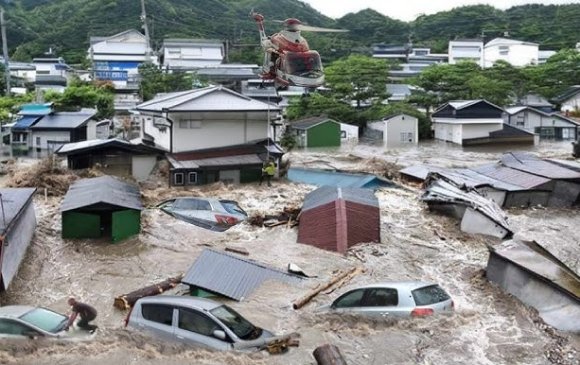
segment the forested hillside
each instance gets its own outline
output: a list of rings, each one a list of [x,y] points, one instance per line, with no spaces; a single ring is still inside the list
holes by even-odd
[[[253,8],[266,16],[267,33],[274,33],[281,25],[271,21],[294,17],[314,26],[345,28],[351,32],[339,34],[308,33],[307,37],[312,47],[320,50],[326,62],[353,52],[365,52],[372,43],[402,44],[410,38],[415,45],[431,46],[435,52],[444,52],[450,39],[457,37],[475,37],[483,32],[488,39],[508,33],[511,37],[540,43],[543,49],[556,49],[573,47],[580,39],[580,4],[564,5],[529,5],[514,7],[505,11],[482,5],[462,7],[432,15],[424,15],[409,23],[399,21],[369,9],[337,19],[330,19],[299,0],[145,0],[153,44],[157,47],[164,37],[195,37],[227,39],[232,43],[232,59],[257,62],[258,52],[258,36],[255,24],[248,15]],[[140,0],[3,0],[3,5],[6,11],[9,49],[13,59],[25,61],[45,53],[49,48],[72,63],[82,62],[85,57],[90,36],[107,36],[130,28],[141,29],[140,14]]]

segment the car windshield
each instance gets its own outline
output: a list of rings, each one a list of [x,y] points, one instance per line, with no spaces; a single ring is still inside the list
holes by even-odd
[[[412,294],[415,301],[416,305],[420,306],[429,305],[442,302],[450,299],[449,295],[441,288],[437,285],[432,285],[413,290]]]
[[[220,202],[226,211],[231,214],[238,214],[242,215],[247,216],[247,213],[234,201],[224,200],[220,200]]]
[[[67,317],[61,314],[42,308],[37,308],[28,312],[19,318],[20,319],[36,327],[48,332],[56,333],[60,331],[68,321]]]
[[[256,327],[231,308],[225,305],[223,305],[210,311],[210,313],[223,323],[226,326],[238,337],[244,340],[251,340],[259,337],[262,333],[261,329]]]
[[[185,198],[183,199],[177,199],[172,206],[174,210],[208,210],[208,211],[212,210],[211,204],[208,201],[200,199],[193,199]]]

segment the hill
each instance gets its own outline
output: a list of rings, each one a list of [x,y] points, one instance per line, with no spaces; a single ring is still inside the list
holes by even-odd
[[[540,43],[544,49],[557,49],[574,47],[580,33],[580,4],[560,5],[527,5],[514,7],[504,11],[483,5],[461,7],[431,15],[424,15],[409,23],[393,19],[370,9],[348,14],[337,20],[328,18],[300,0],[145,0],[153,45],[158,46],[164,37],[195,37],[227,39],[233,44],[232,57],[237,61],[259,62],[258,35],[255,24],[248,15],[253,8],[265,15],[267,32],[274,33],[281,25],[271,20],[295,17],[310,25],[350,29],[350,33],[310,33],[306,35],[312,47],[319,50],[327,62],[354,51],[363,52],[373,43],[401,44],[411,38],[415,45],[431,46],[435,52],[446,52],[448,40],[458,37],[475,37],[484,32],[487,40],[507,33],[514,38]],[[13,59],[24,61],[43,54],[50,48],[71,63],[79,63],[85,60],[89,37],[111,35],[131,28],[140,29],[140,0],[4,0],[10,53]]]

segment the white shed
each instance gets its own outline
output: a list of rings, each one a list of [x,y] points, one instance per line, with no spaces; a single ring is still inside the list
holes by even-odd
[[[404,113],[386,117],[379,121],[368,123],[367,127],[371,130],[366,135],[374,135],[380,138],[382,135],[383,144],[387,147],[391,147],[418,143],[418,118],[417,118]]]
[[[359,133],[359,128],[358,126],[346,123],[340,123],[341,139],[341,143],[350,142],[354,142],[358,141]]]

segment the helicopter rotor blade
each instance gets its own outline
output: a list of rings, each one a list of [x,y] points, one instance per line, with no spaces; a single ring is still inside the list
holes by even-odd
[[[312,26],[302,24],[297,27],[300,31],[321,32],[331,32],[338,33],[349,32],[349,30],[343,29],[324,28]]]

